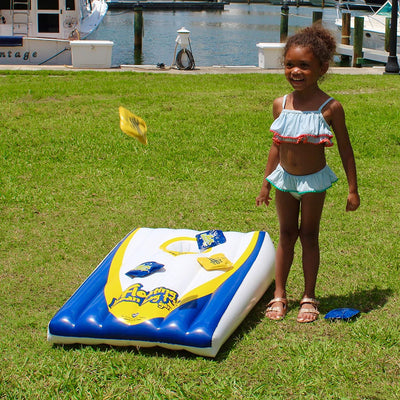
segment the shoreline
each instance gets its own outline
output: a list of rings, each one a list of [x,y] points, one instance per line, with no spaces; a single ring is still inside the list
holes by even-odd
[[[77,72],[81,71],[118,72],[158,73],[179,74],[193,75],[200,74],[247,74],[251,73],[264,74],[283,74],[283,68],[273,69],[264,69],[257,66],[201,66],[191,70],[180,70],[173,67],[159,68],[155,65],[124,65],[108,68],[74,68],[73,66],[65,65],[44,66],[38,65],[0,65],[0,71],[72,71]],[[330,67],[328,73],[329,74],[364,75],[381,75],[385,74],[385,66],[375,66],[373,67]]]

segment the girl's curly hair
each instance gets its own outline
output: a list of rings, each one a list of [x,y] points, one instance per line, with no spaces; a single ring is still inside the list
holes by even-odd
[[[328,63],[332,60],[336,50],[336,41],[332,34],[319,23],[315,23],[314,25],[304,28],[300,30],[292,36],[289,37],[284,48],[283,56],[285,57],[288,50],[293,46],[309,48],[320,61],[321,64]]]

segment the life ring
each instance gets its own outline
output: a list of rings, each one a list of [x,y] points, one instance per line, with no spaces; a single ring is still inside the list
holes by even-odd
[[[189,50],[184,48],[179,51],[176,57],[176,64],[179,70],[180,69],[189,70],[194,69],[195,62],[192,54]]]

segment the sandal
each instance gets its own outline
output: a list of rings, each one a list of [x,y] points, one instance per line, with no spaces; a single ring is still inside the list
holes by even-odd
[[[278,297],[273,299],[268,303],[267,308],[265,314],[265,316],[271,320],[280,320],[284,318],[287,312],[287,306],[288,302],[286,298],[285,298]],[[280,313],[273,317],[266,315],[271,312],[278,313]],[[282,307],[272,306],[272,305],[276,303],[282,303]]]
[[[319,303],[316,299],[304,297],[300,302],[300,310],[297,318],[297,322],[302,323],[306,323],[313,322],[318,318],[319,312],[317,306],[318,308]],[[305,319],[303,314],[307,314],[311,315],[311,319]],[[310,307],[301,307],[305,304],[308,304],[312,306]]]

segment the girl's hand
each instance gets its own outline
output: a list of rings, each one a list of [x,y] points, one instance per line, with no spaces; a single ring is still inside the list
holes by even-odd
[[[359,207],[360,203],[360,198],[358,193],[350,193],[348,196],[347,200],[346,211],[354,211]]]
[[[260,192],[259,196],[256,199],[256,205],[259,206],[263,204],[265,204],[267,207],[272,199],[269,194],[270,193],[270,189],[263,187]]]

